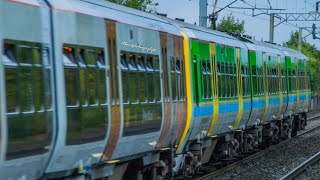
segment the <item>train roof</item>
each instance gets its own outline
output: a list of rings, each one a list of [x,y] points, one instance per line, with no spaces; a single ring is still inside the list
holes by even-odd
[[[197,39],[216,43],[234,47],[238,47],[243,49],[247,49],[243,42],[240,41],[236,38],[225,33],[220,32],[209,29],[210,28],[201,27],[184,22],[167,18],[163,18],[166,19],[180,28],[189,38],[193,39]]]
[[[103,0],[48,0],[50,3],[53,9],[58,10],[69,11],[82,14],[85,14],[111,20],[118,22],[132,25],[144,28],[172,34],[181,36],[180,32],[178,28],[161,18],[153,14],[144,12],[134,9],[119,5]]]
[[[272,50],[273,51],[279,55],[294,57],[299,58],[297,59],[307,60],[308,62],[308,58],[303,54],[302,53],[290,48],[278,45],[272,44],[270,43],[253,40],[252,39],[240,38],[241,39],[246,42],[247,47],[248,45],[249,50],[257,50],[265,52]],[[258,49],[255,49],[256,48]]]
[[[240,40],[244,41],[249,50],[256,51],[265,52],[269,54],[284,56],[285,56],[284,52],[278,48],[276,48],[272,46],[268,43],[263,42],[250,39],[244,38],[241,37]]]

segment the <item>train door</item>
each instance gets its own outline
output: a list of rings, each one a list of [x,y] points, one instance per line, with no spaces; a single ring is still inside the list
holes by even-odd
[[[108,61],[109,67],[110,67],[108,72],[109,78],[110,95],[111,121],[111,125],[109,137],[107,145],[104,152],[103,159],[104,160],[110,160],[119,138],[121,125],[120,103],[119,92],[119,87],[118,64],[117,55],[116,32],[116,26],[115,22],[107,21],[106,24],[107,43],[108,53]]]
[[[268,86],[268,74],[267,67],[268,69],[267,64],[267,56],[265,52],[263,52],[262,57],[262,64],[263,74],[262,72],[263,78],[263,87],[264,91],[263,89],[265,100],[265,107],[262,119],[262,122],[265,122],[267,119],[268,109],[269,105]]]
[[[174,70],[171,66],[171,69],[173,69],[175,76],[175,82],[171,82],[171,84],[175,83],[175,88],[171,88],[173,92],[176,88],[176,99],[175,98],[176,106],[176,110],[174,115],[175,117],[175,125],[173,130],[173,134],[171,142],[172,144],[176,144],[179,142],[185,127],[186,119],[186,112],[185,83],[185,73],[184,69],[183,48],[183,41],[182,37],[176,36],[174,38],[174,63],[170,63],[174,66]]]
[[[213,111],[213,116],[212,123],[209,130],[209,135],[212,136],[213,134],[214,129],[218,121],[219,112],[219,91],[218,72],[217,66],[216,51],[216,45],[212,43],[210,45],[210,52],[211,64],[212,80],[212,90],[213,106],[214,110]]]
[[[282,75],[283,77],[282,73],[281,68],[282,70],[281,63],[281,58],[279,54],[277,57],[277,77],[278,81],[276,82],[278,82],[277,87],[279,94],[280,102],[279,109],[277,115],[278,118],[279,116],[279,119],[284,112],[284,107],[283,109],[284,105],[283,98],[284,94],[283,89],[283,80]]]
[[[235,123],[234,128],[239,128],[239,125],[242,117],[243,111],[243,98],[242,79],[241,66],[240,49],[241,48],[236,48],[236,72],[237,84],[238,102],[239,109],[238,111],[238,115]]]
[[[170,66],[168,58],[168,35],[164,33],[160,33],[160,40],[161,52],[162,62],[161,60],[163,72],[162,74],[163,82],[163,89],[162,87],[163,97],[164,119],[161,135],[157,146],[159,147],[163,147],[167,145],[168,138],[167,138],[170,132],[171,117],[172,117],[171,111],[171,107],[170,86]]]

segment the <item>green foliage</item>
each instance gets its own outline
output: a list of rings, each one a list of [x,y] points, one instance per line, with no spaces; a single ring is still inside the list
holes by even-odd
[[[149,7],[153,7],[153,8],[159,5],[159,3],[155,2],[152,0],[107,0],[109,1],[118,4],[143,11],[150,12],[154,12],[154,9],[153,9]]]
[[[302,41],[302,53],[307,56],[310,61],[311,85],[312,90],[314,94],[320,94],[320,71],[319,69],[320,65],[319,60],[320,62],[320,51],[313,45],[305,41]],[[293,32],[295,33],[292,33],[290,38],[289,41],[285,42],[284,45],[284,46],[297,50],[298,45],[299,33],[297,32]]]
[[[231,12],[227,17],[223,17],[223,18],[218,25],[217,29],[218,31],[230,33],[238,35],[243,34],[245,32],[244,29],[244,21],[240,21],[239,19],[235,19]]]

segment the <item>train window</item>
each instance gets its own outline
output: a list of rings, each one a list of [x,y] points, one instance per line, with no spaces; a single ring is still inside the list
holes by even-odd
[[[136,56],[131,54],[129,56],[129,69],[132,70],[137,70]]]
[[[95,51],[93,50],[87,50],[86,53],[85,60],[87,65],[90,66],[96,66],[97,64],[97,59],[96,55],[97,55]]]
[[[78,66],[83,67],[87,66],[86,65],[86,63],[84,59],[85,59],[85,50],[82,48],[81,48],[77,50],[79,51],[78,52],[76,58],[77,56],[76,61],[78,64]]]
[[[91,68],[87,70],[87,74],[88,92],[88,101],[89,105],[96,105],[98,104],[97,91],[98,83],[97,85],[98,79],[98,71],[96,69],[92,68]]]
[[[155,73],[154,76],[155,74],[155,87],[154,85],[155,91],[155,98],[157,102],[160,102],[161,100],[160,83],[161,81],[160,75],[160,71],[159,60],[158,56],[155,56],[153,61]]]
[[[218,78],[217,76],[218,80],[218,89],[217,87],[218,91],[218,97],[221,98],[222,97],[221,86],[221,81],[222,83],[221,76],[221,66],[220,62],[217,62],[217,74]]]
[[[35,65],[41,65],[42,64],[42,60],[41,55],[40,48],[32,48],[32,52],[33,60]]]
[[[106,73],[104,56],[104,52],[100,48],[70,45],[64,45],[64,58],[65,66],[64,70],[65,76],[65,88],[67,108],[67,114],[68,124],[67,137],[66,141],[68,145],[80,144],[98,141],[105,139],[105,132],[107,128],[108,114],[107,116]],[[77,52],[73,50],[77,48]]]
[[[64,47],[63,52],[63,62],[65,66],[76,66],[76,61],[74,52],[74,48],[68,47]]]
[[[45,103],[44,84],[45,84],[43,78],[45,77],[43,73],[43,70],[39,69],[35,69],[33,70],[34,76],[34,92],[38,95],[34,97],[34,101],[35,111],[43,111],[45,107]]]
[[[154,71],[153,64],[153,62],[152,57],[147,57],[146,60],[146,67],[147,71]]]
[[[159,130],[161,126],[161,116],[162,110],[161,106],[160,85],[160,70],[153,68],[158,67],[159,61],[158,56],[152,56],[145,54],[139,54],[136,59],[135,66],[133,63],[134,61],[132,57],[130,63],[130,55],[129,58],[129,70],[122,68],[122,84],[124,104],[123,106],[124,110],[124,119],[125,123],[124,127],[123,136],[129,136],[141,134],[149,132],[153,132]],[[126,100],[127,93],[128,95],[129,102],[125,104]],[[130,54],[130,53],[124,52],[121,54]],[[132,67],[137,67],[137,69],[132,69]]]
[[[154,75],[153,62],[153,58],[151,56],[147,56],[146,59],[146,68],[147,72],[146,76],[147,90],[147,101],[151,103],[151,102],[153,103],[155,99],[154,84],[155,84],[154,79]]]
[[[225,63],[224,66],[225,64],[225,71],[224,75],[225,79],[224,77],[225,86],[224,91],[225,91],[225,95],[226,99],[228,97],[230,97],[230,87],[231,81],[230,83],[231,79],[230,81],[230,74],[229,76],[230,72],[229,63]]]
[[[181,71],[181,65],[180,60],[181,62],[180,58],[176,58],[175,71],[176,71],[177,83],[177,100],[181,101],[182,100],[183,88],[183,83]]]
[[[97,53],[98,58],[97,63],[99,67],[105,67],[106,63],[105,64],[104,52],[102,50],[98,50]]]
[[[176,69],[176,64],[175,59],[174,57],[170,57],[170,72],[171,86],[172,100],[174,103],[177,99],[177,84]]]
[[[182,91],[181,95],[182,97],[182,101],[185,101],[186,99],[186,94],[185,96],[186,91],[185,82],[185,74],[184,65],[184,61],[182,58],[180,62],[181,66],[181,80],[182,78],[181,83],[181,87]]]
[[[201,61],[201,72],[202,88],[201,86],[202,90],[202,99],[207,99],[207,90],[208,92],[207,87],[208,84],[207,79],[207,72],[206,61]]]
[[[253,86],[253,91],[254,95],[258,95],[259,94],[258,90],[259,92],[259,87],[258,89],[259,83],[258,85],[257,71],[256,66],[252,66],[252,74],[253,84],[252,82]]]
[[[209,60],[207,63],[207,68],[208,82],[208,99],[212,100],[210,99],[212,99],[212,93],[213,95],[212,90],[212,82],[213,84],[212,80],[213,82],[212,75],[212,71],[210,65],[211,67],[210,62]]]
[[[79,86],[78,84],[79,89],[80,93],[79,91],[80,103],[81,105],[86,106],[88,103],[87,98],[88,94],[86,80],[86,74],[87,76],[86,70],[81,68],[82,69],[78,69],[79,82],[78,80]]]
[[[29,46],[20,45],[18,49],[18,62],[22,64],[33,64],[34,62],[33,58],[32,51],[31,47]]]
[[[121,65],[121,69],[122,89],[122,97],[124,105],[129,103],[129,74],[128,69],[129,71],[127,60],[127,54],[123,52],[122,52],[120,56]]]
[[[238,89],[237,74],[237,68],[235,64],[233,66],[233,89],[234,93],[233,91],[233,96],[236,97],[238,96]]]
[[[140,56],[139,54],[138,59],[138,67],[139,71],[145,71],[146,69],[145,64],[145,60],[144,56]]]
[[[147,101],[146,92],[147,94],[146,73],[145,60],[144,56],[139,55],[138,58],[138,71],[139,69],[138,76],[138,82],[137,80],[138,88],[139,102],[145,103]]]
[[[106,105],[107,103],[107,94],[106,77],[106,73],[104,69],[102,69],[98,71],[99,73],[98,79],[99,77],[98,84],[98,89],[99,87],[98,91],[99,103],[101,105]]]
[[[6,85],[6,90],[7,108],[7,112],[10,113],[18,112],[19,104],[17,101],[18,101],[18,89],[16,88],[17,84],[16,85],[18,77],[17,76],[17,69],[15,68],[9,68],[9,67],[5,69]]]
[[[15,46],[13,44],[5,43],[4,46],[3,55],[4,53],[3,59],[3,63],[6,64],[11,65],[9,64],[13,65],[16,65],[17,62],[15,53],[16,49],[15,51]]]
[[[123,70],[128,70],[127,55],[123,53],[121,53],[120,58],[121,63],[120,63],[122,71]]]
[[[52,119],[51,99],[50,78],[50,72],[51,68],[48,63],[44,64],[43,62],[49,62],[49,60],[41,61],[43,60],[41,52],[47,52],[48,50],[43,47],[38,43],[19,41],[5,40],[3,52],[3,59],[5,82],[5,89],[7,109],[8,144],[6,152],[6,159],[13,159],[30,156],[43,153],[47,151],[45,147],[50,144],[51,135]],[[50,57],[44,55],[43,57],[48,58]],[[15,60],[17,56],[18,61]]]

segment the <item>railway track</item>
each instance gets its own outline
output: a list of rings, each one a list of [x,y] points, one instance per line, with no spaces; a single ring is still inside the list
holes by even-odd
[[[197,180],[207,180],[212,179],[215,177],[222,175],[226,172],[236,167],[244,164],[250,161],[259,157],[261,157],[269,152],[270,152],[276,149],[281,145],[284,143],[291,141],[302,135],[315,131],[319,129],[320,129],[320,124],[316,126],[309,129],[307,129],[301,132],[295,137],[281,141],[281,142],[266,149],[251,155],[243,159],[225,167],[219,170],[214,171],[201,177],[197,178]],[[309,122],[320,119],[320,113],[317,114],[312,116],[313,117],[308,118],[307,122]]]
[[[313,165],[319,162],[320,160],[320,152],[317,153],[308,159],[304,162],[288,173],[279,179],[280,180],[291,180],[296,178],[308,168]]]

